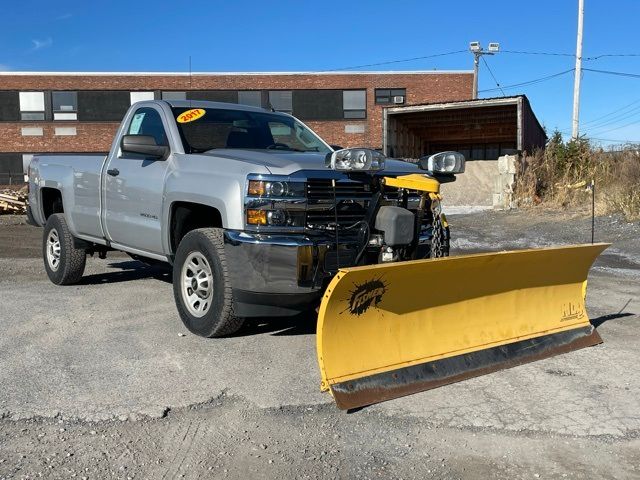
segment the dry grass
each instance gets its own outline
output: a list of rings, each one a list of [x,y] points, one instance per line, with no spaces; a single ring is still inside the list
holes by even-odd
[[[516,199],[520,205],[529,205],[544,204],[550,206],[556,206],[578,208],[583,206],[590,208],[591,200],[590,183],[595,180],[596,200],[596,210],[597,214],[622,213],[628,221],[640,219],[640,150],[630,147],[620,151],[606,151],[594,148],[585,140],[563,143],[558,135],[554,134],[546,149],[524,157],[520,163],[516,187]]]

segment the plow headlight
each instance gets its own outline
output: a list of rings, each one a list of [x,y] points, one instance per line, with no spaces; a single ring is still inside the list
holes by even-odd
[[[376,171],[384,169],[385,165],[385,156],[381,153],[374,150],[363,148],[349,148],[340,150],[327,154],[327,158],[326,163],[329,168],[340,171]]]
[[[419,165],[421,169],[437,173],[445,173],[454,174],[463,173],[465,170],[465,158],[461,153],[452,151],[446,151],[429,156],[420,158]]]

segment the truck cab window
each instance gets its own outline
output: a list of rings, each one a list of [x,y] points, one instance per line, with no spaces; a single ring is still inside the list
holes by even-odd
[[[144,107],[136,110],[129,125],[128,132],[129,135],[146,135],[153,136],[158,145],[168,145],[167,136],[160,115],[154,108]]]
[[[248,110],[202,108],[203,114],[195,119],[185,122],[176,122],[186,153],[199,153],[219,149],[277,150],[281,151],[312,152],[329,153],[330,149],[316,134],[292,117],[276,113]],[[173,107],[174,117],[178,118],[190,109],[186,107]]]

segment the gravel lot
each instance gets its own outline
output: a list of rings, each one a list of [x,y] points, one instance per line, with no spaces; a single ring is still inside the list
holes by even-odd
[[[640,226],[614,217],[600,217],[596,223],[596,240],[613,242],[590,273],[588,311],[605,344],[348,413],[337,411],[328,395],[319,392],[319,376],[315,358],[314,317],[252,322],[233,338],[203,339],[189,334],[181,325],[175,310],[167,271],[146,267],[119,253],[104,260],[89,259],[82,285],[58,288],[47,280],[40,257],[41,230],[25,225],[22,217],[0,217],[0,319],[4,333],[0,338],[0,478],[276,478],[640,478],[640,322]],[[590,219],[582,216],[540,211],[490,212],[451,216],[454,254],[590,241]]]

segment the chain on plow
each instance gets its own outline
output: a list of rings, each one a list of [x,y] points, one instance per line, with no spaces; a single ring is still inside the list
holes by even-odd
[[[445,246],[446,239],[445,238],[445,229],[442,220],[441,215],[437,214],[434,214],[432,223],[433,233],[431,243],[430,258],[439,258],[448,256],[448,252]]]

